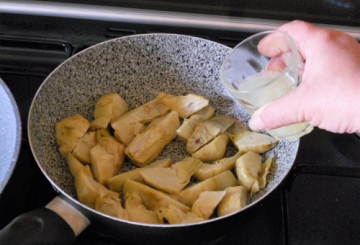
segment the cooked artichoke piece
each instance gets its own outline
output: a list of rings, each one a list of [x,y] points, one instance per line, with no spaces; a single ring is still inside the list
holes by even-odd
[[[117,141],[114,137],[110,136],[105,136],[107,137],[101,137],[98,141],[99,144],[109,153],[114,156],[114,170],[113,175],[119,174],[118,173],[123,164],[125,157],[125,146]]]
[[[161,152],[165,146],[173,140],[176,136],[176,130],[179,128],[180,124],[178,115],[176,111],[172,111],[166,115],[156,119],[152,121],[144,132],[136,136],[130,144],[126,147],[125,152],[127,156],[131,159],[134,164],[140,167],[144,167],[155,159]]]
[[[150,187],[145,185],[129,179],[129,180],[126,181],[123,191],[123,193],[125,197],[133,193],[137,193],[141,198],[141,199],[146,207],[151,210],[155,210],[161,207],[169,207],[169,205],[172,205],[178,208],[184,212],[189,212],[190,208],[183,204],[177,201],[163,193]]]
[[[260,189],[265,187],[267,182],[266,179],[272,165],[275,160],[276,159],[272,157],[268,157],[261,165],[261,170],[258,178],[259,184]]]
[[[107,129],[110,122],[110,118],[108,117],[101,117],[99,118],[98,118],[92,121],[90,125],[90,130],[94,131],[98,129]]]
[[[74,149],[72,153],[77,159],[84,163],[90,163],[90,149],[94,146],[96,145],[96,132],[94,131],[88,131],[78,142]]]
[[[156,211],[150,210],[146,208],[142,201],[140,196],[136,193],[132,193],[128,195],[127,195],[125,199],[125,209],[127,212],[129,216],[129,220],[131,221],[150,224],[160,224],[160,220],[158,218]]]
[[[206,121],[201,122],[197,124],[193,132],[189,138],[187,142],[186,149],[191,155],[200,148],[209,142],[217,136],[225,132],[235,121],[235,119],[229,116],[224,115],[220,115],[212,118]]]
[[[125,220],[129,220],[129,217],[127,212],[121,205],[121,201],[118,193],[107,190],[106,191],[102,189],[103,190],[99,192],[97,197],[95,201],[95,210],[108,215],[114,217]]]
[[[158,98],[160,98],[160,101],[171,108],[171,110],[179,112],[178,113],[180,118],[187,118],[196,113],[205,107],[209,105],[209,100],[202,96],[194,94],[189,94],[185,96],[174,96],[170,94],[163,93],[159,93]]]
[[[199,198],[195,201],[192,207],[192,212],[205,219],[209,219],[210,217],[214,212],[214,211],[226,193],[225,191],[205,191],[200,194]]]
[[[200,223],[199,222],[205,221],[203,220],[206,220],[200,217],[196,214],[192,212],[187,212],[185,216],[183,218],[181,222],[181,224]]]
[[[95,208],[95,203],[99,192],[108,191],[106,188],[94,180],[92,176],[84,169],[79,169],[79,170],[75,178],[74,184],[77,196],[79,201],[84,204],[91,208]]]
[[[140,174],[145,182],[149,185],[159,190],[163,191],[167,193],[174,194],[178,193],[190,182],[190,178],[196,170],[202,163],[201,161],[195,158],[188,157],[183,160],[176,163],[169,168],[145,168],[140,171]]]
[[[261,170],[261,166],[262,158],[259,154],[252,152],[247,152],[238,159],[237,158],[235,169],[239,182],[239,184],[243,186],[249,191],[250,191],[251,195],[259,191],[260,188],[258,178]]]
[[[145,167],[145,168],[149,167],[152,168],[150,167],[155,167],[164,168],[169,167],[173,164],[171,158],[163,158],[165,159],[161,159],[154,161],[148,165],[146,166]],[[141,170],[140,168],[139,170]]]
[[[185,217],[185,213],[178,209],[179,208],[174,208],[174,207],[170,205],[169,207],[161,207],[156,210],[156,211],[158,218],[162,224],[180,224],[183,218],[184,215]]]
[[[130,111],[119,117],[111,123],[112,128],[115,130],[114,134],[116,139],[127,146],[135,137],[139,132],[139,128],[144,127],[143,124],[150,123],[154,118],[160,117],[164,115],[170,111],[170,107],[166,106],[157,99],[148,102]]]
[[[222,200],[220,202],[217,208],[217,213],[218,217],[224,216],[225,215],[230,214],[239,210],[246,206],[247,202],[247,190],[245,187],[241,186],[236,186],[232,187],[229,187],[225,189],[226,193]]]
[[[209,178],[226,171],[228,170],[232,170],[234,168],[236,160],[244,153],[239,152],[238,153],[231,157],[221,159],[212,163],[204,163],[200,165],[200,166],[195,172],[193,176],[198,180],[202,181]]]
[[[218,136],[207,144],[192,154],[192,157],[197,158],[203,161],[215,161],[221,159],[224,155],[226,151],[229,140],[229,136],[227,134],[223,133]]]
[[[126,146],[130,144],[130,142],[134,139],[137,134],[135,132],[135,126],[137,126],[137,129],[140,123],[131,117],[126,117],[126,114],[122,116],[117,120],[110,124],[114,130],[114,134],[115,138]]]
[[[96,138],[98,142],[102,137],[112,137],[112,136],[108,129],[103,128],[99,128],[95,130],[96,134]]]
[[[160,221],[163,223],[176,224],[180,224],[197,223],[205,220],[194,213],[190,212],[185,213],[175,206],[169,205],[169,207],[162,207],[156,210]]]
[[[139,123],[135,123],[134,126],[134,135],[137,135],[143,132],[144,130],[145,132],[146,126],[143,124]]]
[[[68,153],[72,152],[78,142],[80,138],[82,138],[89,128],[90,127],[90,123],[87,119],[80,115],[75,115],[73,116],[67,117],[58,122],[55,123],[55,129],[56,135],[57,145],[62,156],[66,157]]]
[[[180,127],[177,131],[177,135],[180,140],[187,141],[188,139],[191,135],[195,128],[197,123],[207,120],[213,117],[215,113],[215,109],[211,106],[209,105],[187,119],[185,119]]]
[[[91,169],[86,166],[85,166],[71,153],[69,153],[66,157],[66,158],[68,165],[69,170],[73,177],[75,177],[79,171],[80,170],[82,169],[90,175],[88,176],[92,176]]]
[[[249,131],[246,127],[244,123],[242,121],[238,120],[237,120],[228,128],[227,133],[228,133],[231,140],[233,140],[237,135],[237,137],[241,137],[244,133]]]
[[[121,173],[110,178],[106,181],[106,185],[110,188],[108,189],[118,192],[122,191],[123,187],[124,186],[127,179],[130,179],[138,182],[142,182],[142,178],[139,172],[143,169],[141,168],[135,168],[135,169],[122,173]],[[144,167],[146,168],[157,167],[162,168],[166,168],[172,166],[172,162],[170,158],[167,158],[159,160],[153,162],[146,166]]]
[[[260,154],[266,152],[274,147],[278,144],[278,140],[275,138],[266,134],[262,133],[247,131],[235,136],[232,140],[233,144],[237,147],[239,151],[246,152],[252,151],[253,152]]]
[[[108,153],[106,149],[99,144],[95,145],[90,151],[91,165],[91,169],[95,179],[97,181],[101,184],[104,184],[106,180],[107,179],[113,176],[115,171],[116,166],[115,165],[115,158],[112,154]]]
[[[229,135],[230,139],[233,143],[238,149],[240,151],[245,152],[252,151],[256,153],[261,154],[273,148],[278,144],[278,140],[273,137],[263,133],[253,132],[247,130],[244,123],[240,121],[236,121],[227,131],[228,135]]]
[[[221,191],[225,189],[230,186],[235,186],[239,183],[235,177],[230,170],[229,170],[215,176],[205,180],[201,182],[188,187],[183,190],[176,196],[173,197],[188,206],[191,207],[195,201],[199,198],[200,194],[204,191]]]
[[[109,94],[102,95],[97,101],[95,105],[94,113],[94,117],[95,119],[104,118],[108,118],[110,122],[114,121],[117,118],[125,113],[129,110],[129,106],[128,105],[125,101],[119,94],[115,93],[107,93]]]

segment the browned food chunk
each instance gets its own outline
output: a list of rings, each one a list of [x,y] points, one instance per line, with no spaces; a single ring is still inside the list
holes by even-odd
[[[176,96],[169,94],[163,93],[159,93],[158,98],[159,98],[161,102],[170,107],[172,111],[177,111],[179,115],[179,117],[183,118],[187,118],[196,113],[207,106],[208,106],[209,102],[209,100],[202,96],[193,94],[189,94],[185,96]]]
[[[95,146],[97,141],[96,138],[96,132],[94,131],[88,131],[78,142],[74,149],[72,153],[75,157],[83,163],[90,163],[90,149],[94,146]]]
[[[223,133],[218,136],[207,144],[192,154],[192,157],[197,158],[203,161],[215,161],[221,159],[224,155],[226,151],[229,140],[229,136],[227,134]]]
[[[125,209],[127,212],[129,216],[129,220],[136,222],[151,224],[160,224],[160,221],[157,215],[156,211],[148,209],[144,204],[139,194],[135,193],[131,193],[126,196],[125,205]]]
[[[80,115],[76,115],[67,117],[58,122],[55,123],[55,128],[57,144],[60,152],[62,156],[66,157],[68,153],[72,152],[78,142],[84,135],[87,131],[90,126],[90,122],[87,119]]]
[[[183,204],[177,201],[163,193],[150,187],[140,183],[131,180],[127,180],[124,187],[123,191],[123,195],[126,197],[131,194],[136,193],[138,194],[146,207],[151,210],[155,210],[161,207],[169,207],[170,205],[174,206],[178,208],[184,212],[189,212],[190,208]]]
[[[108,189],[118,192],[122,191],[127,179],[130,179],[138,182],[142,182],[142,178],[140,174],[140,171],[144,168],[135,168],[135,169],[124,172],[114,176],[110,178],[106,181],[106,185],[110,188]],[[164,159],[158,160],[153,162],[146,166],[145,167],[145,168],[149,167],[149,168],[153,167],[166,168],[171,166],[172,162],[170,158],[166,158]]]
[[[226,190],[225,188],[226,193],[225,195],[219,204],[217,208],[217,215],[220,217],[225,215],[230,214],[239,210],[246,206],[247,202],[247,193],[248,193],[246,188],[242,186],[236,186],[232,187],[228,187]]]
[[[196,170],[202,163],[199,159],[193,158],[188,157],[183,160],[176,163],[169,168],[145,168],[140,171],[140,174],[145,182],[149,185],[157,189],[171,194],[175,194],[181,191],[190,181],[191,177]]]
[[[235,164],[236,160],[243,154],[240,152],[231,157],[221,159],[212,163],[203,163],[195,172],[193,176],[197,179],[201,181],[207,179],[225,171],[234,169]]]
[[[115,130],[114,134],[116,139],[127,146],[135,137],[138,134],[144,130],[146,123],[150,123],[154,119],[164,115],[170,111],[170,107],[166,106],[157,99],[148,102],[124,114],[111,123],[112,128]]]
[[[234,186],[238,185],[238,181],[237,180],[230,170],[229,170],[215,176],[198,183],[190,186],[181,191],[178,195],[174,196],[178,200],[188,206],[191,207],[196,200],[200,196],[201,192],[206,191],[220,191],[224,190],[228,187],[230,186]]]
[[[125,152],[134,164],[140,167],[146,166],[156,158],[161,152],[165,146],[173,140],[176,136],[176,131],[180,125],[179,118],[177,112],[174,111],[152,121],[144,132],[136,136],[128,146],[126,147]]]
[[[235,119],[229,116],[224,115],[220,115],[214,117],[209,120],[201,122],[197,124],[194,131],[191,135],[187,142],[186,147],[187,152],[192,154],[199,149],[219,135],[225,132],[235,121]]]
[[[197,123],[207,120],[213,117],[215,113],[215,109],[211,106],[209,105],[187,119],[185,119],[180,127],[177,131],[178,138],[181,140],[186,141],[188,140],[195,128]]]
[[[128,111],[129,110],[129,106],[128,105],[125,101],[119,94],[115,93],[109,93],[101,96],[98,100],[95,105],[94,114],[94,118],[97,119],[102,118],[106,118],[111,122]]]

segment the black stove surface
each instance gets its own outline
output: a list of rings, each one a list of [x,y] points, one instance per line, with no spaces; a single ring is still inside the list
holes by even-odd
[[[360,138],[353,134],[335,134],[316,129],[312,133],[301,138],[299,151],[293,169],[284,183],[260,203],[259,212],[256,217],[242,226],[211,244],[233,244],[266,245],[281,244],[288,245],[357,244],[360,239],[360,211],[358,207],[360,196]],[[57,65],[77,52],[95,43],[117,36],[135,34],[127,32],[132,28],[125,29],[115,25],[112,29],[106,28],[104,33],[115,35],[93,35],[90,29],[84,28],[80,34],[66,40],[58,37],[65,35],[51,33],[46,38],[45,31],[39,31],[35,38],[31,35],[31,31],[39,27],[29,22],[28,30],[20,34],[10,28],[10,24],[21,23],[13,17],[9,17],[2,26],[10,32],[0,32],[0,76],[12,91],[19,108],[23,127],[22,144],[18,161],[11,179],[0,197],[0,229],[7,225],[11,220],[20,214],[45,205],[57,194],[41,172],[32,156],[27,137],[27,117],[31,102],[37,90],[47,76]],[[78,238],[75,244],[105,244],[125,244],[99,235],[90,226]],[[57,30],[76,30],[75,26],[63,28],[66,20],[60,20],[50,25]],[[234,34],[235,39],[216,39],[228,45],[236,44],[244,34]],[[93,30],[101,29],[105,23],[98,23],[92,26]],[[202,35],[201,31],[195,34]],[[184,28],[177,31],[183,32]],[[41,20],[34,17],[37,21]]]

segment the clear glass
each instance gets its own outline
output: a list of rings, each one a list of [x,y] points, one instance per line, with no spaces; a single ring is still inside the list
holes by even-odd
[[[304,64],[301,59],[293,39],[288,34],[278,31],[266,31],[254,35],[246,39],[237,45],[228,55],[225,59],[222,65],[220,74],[222,83],[237,101],[240,102],[244,109],[251,115],[259,108],[267,103],[280,97],[295,89],[301,81],[301,77]],[[300,137],[311,132],[313,128],[309,123],[303,122],[278,128],[268,131],[269,134],[279,139],[290,140],[296,140]],[[271,58],[265,56],[258,51],[258,44],[263,38],[271,33],[279,48],[283,51],[281,55]]]

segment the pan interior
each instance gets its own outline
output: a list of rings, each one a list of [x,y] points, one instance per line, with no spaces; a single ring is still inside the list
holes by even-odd
[[[103,94],[111,92],[119,93],[129,104],[133,108],[153,99],[160,91],[177,95],[183,95],[193,93],[205,96],[216,109],[216,114],[230,115],[236,118],[240,118],[246,122],[249,118],[248,114],[242,108],[221,85],[219,74],[220,67],[230,48],[217,43],[206,40],[188,36],[165,34],[150,34],[146,35],[137,35],[116,39],[97,45],[82,52],[63,63],[47,78],[35,96],[29,115],[29,137],[33,153],[39,166],[55,187],[72,198],[76,197],[73,185],[73,179],[68,170],[66,162],[60,155],[57,149],[55,137],[54,124],[65,117],[77,114],[81,114],[90,120],[94,119],[92,114],[96,100]],[[252,198],[252,203],[275,188],[285,176],[293,164],[298,148],[298,141],[293,142],[281,141],[276,148],[267,153],[267,155],[277,155],[277,163],[272,168],[267,186]],[[170,156],[174,162],[182,159],[185,155],[185,144],[176,140],[164,149],[160,157]],[[132,166],[129,162],[126,167]]]

